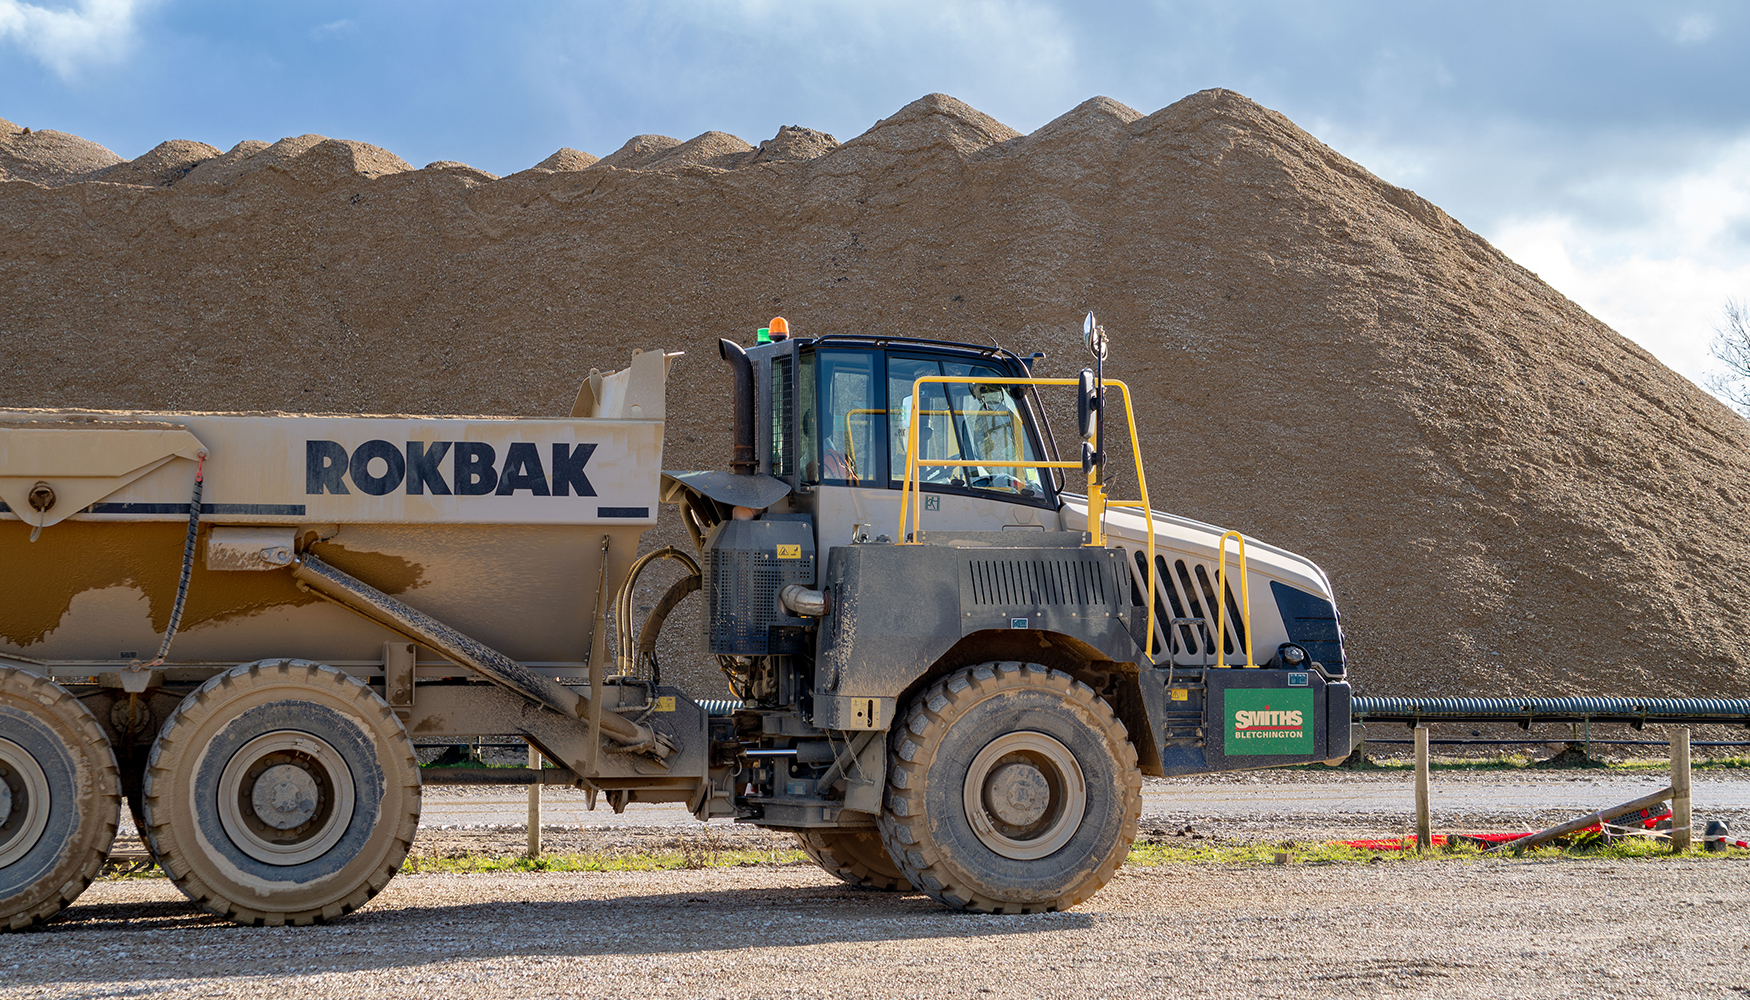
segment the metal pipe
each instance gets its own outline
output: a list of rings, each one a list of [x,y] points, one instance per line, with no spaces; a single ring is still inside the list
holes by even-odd
[[[307,551],[294,556],[291,564],[294,577],[315,593],[435,651],[490,681],[569,718],[583,721],[590,701],[546,676],[329,565]],[[610,713],[601,719],[601,732],[623,745],[649,747],[664,757],[673,750],[652,729]]]
[[[1475,745],[1484,746],[1541,745],[1553,743],[1577,743],[1577,740],[1544,737],[1523,739],[1460,739],[1430,740],[1431,745]],[[1591,739],[1589,744],[1600,745],[1652,746],[1667,746],[1669,741],[1657,740],[1611,740]],[[1750,741],[1691,741],[1691,747],[1735,747],[1750,746]],[[1370,739],[1363,740],[1366,744],[1391,745],[1410,745],[1416,741],[1405,739]]]
[[[1485,698],[1355,697],[1352,706],[1354,717],[1364,721],[1391,721],[1512,722],[1516,723],[1602,721],[1708,724],[1750,722],[1750,699],[1702,699],[1577,696],[1529,698]]]
[[[782,587],[779,596],[780,602],[787,609],[801,617],[816,618],[824,617],[830,610],[830,599],[825,592],[793,584]]]
[[[720,357],[731,366],[733,389],[733,448],[730,472],[750,476],[757,471],[757,458],[754,441],[755,429],[755,402],[754,377],[751,362],[745,351],[739,344],[727,339],[719,339]]]

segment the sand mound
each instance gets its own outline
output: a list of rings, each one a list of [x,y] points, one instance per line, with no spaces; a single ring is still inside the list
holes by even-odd
[[[567,147],[563,147],[536,165],[536,169],[542,169],[556,172],[581,170],[598,162],[598,158],[590,154]]]
[[[149,152],[133,160],[124,162],[97,172],[91,179],[112,183],[167,187],[183,179],[201,164],[219,155],[216,148],[201,142],[186,140],[171,140],[160,144]]]
[[[959,159],[966,159],[1000,143],[1019,138],[1020,134],[954,98],[941,94],[931,94],[907,105],[892,117],[878,121],[869,131],[847,142],[834,151],[835,166],[842,172],[847,166],[888,165],[908,158],[927,159],[934,154],[946,152]]]
[[[508,175],[506,179],[515,181],[532,180],[559,172],[569,172],[582,170],[599,162],[595,156],[567,147],[563,147],[533,167]]]
[[[783,126],[773,139],[762,141],[751,162],[776,162],[798,160],[804,161],[816,159],[837,148],[840,144],[832,135],[802,126]]]
[[[458,161],[434,161],[422,169],[425,173],[441,173],[445,175],[460,178],[467,182],[477,184],[498,180],[499,176]]]
[[[671,137],[658,135],[640,135],[631,139],[617,151],[597,161],[596,166],[609,166],[625,169],[639,169],[664,153],[681,145],[681,141]]]
[[[788,128],[757,152],[729,136],[639,137],[584,172],[532,169],[497,182],[433,184],[458,166],[414,172],[376,148],[309,137],[215,156],[159,197],[133,203],[0,182],[1,404],[551,414],[566,412],[582,371],[623,366],[631,345],[688,350],[675,369],[666,461],[672,467],[723,467],[729,450],[726,383],[713,343],[783,313],[799,333],[871,332],[989,342],[1049,352],[1041,373],[1069,376],[1084,364],[1077,331],[1083,310],[1097,308],[1116,342],[1110,370],[1136,389],[1155,505],[1244,530],[1319,560],[1337,587],[1359,685],[1372,694],[1604,693],[1743,696],[1749,688],[1750,426],[1415,194],[1384,183],[1271,111],[1231,92],[1205,91],[1147,116],[1097,97],[1024,137],[950,97],[926,96],[847,143]],[[284,174],[348,178],[339,198],[318,183],[236,184],[265,164]],[[782,169],[700,169],[768,154]]]
[[[690,166],[706,166],[721,169],[732,169],[747,162],[754,151],[753,147],[740,138],[726,133],[710,131],[659,154],[642,164],[643,169],[680,169]]]
[[[203,162],[192,169],[184,179],[185,187],[209,183],[228,185],[242,176],[245,171],[244,165],[256,154],[270,147],[268,143],[258,140],[244,140],[223,154]]]
[[[121,162],[122,158],[105,147],[76,136],[55,131],[33,130],[0,119],[0,179],[29,181],[49,186],[69,183],[86,178],[98,171]]]
[[[192,169],[185,179],[189,184],[215,183],[226,187],[262,170],[271,170],[308,186],[322,188],[344,181],[373,179],[391,174],[413,171],[413,167],[396,155],[377,146],[351,140],[338,140],[312,134],[280,139],[271,145],[253,140],[241,142],[231,150]],[[475,171],[487,177],[496,178],[482,171]]]

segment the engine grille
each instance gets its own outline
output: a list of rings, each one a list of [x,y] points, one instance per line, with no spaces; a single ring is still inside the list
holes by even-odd
[[[1104,605],[1109,602],[1109,583],[1104,562],[1069,558],[993,558],[967,560],[970,577],[970,598],[975,605],[1013,608]]]
[[[1216,659],[1216,600],[1214,575],[1209,563],[1176,559],[1169,564],[1165,555],[1156,553],[1157,580],[1155,594],[1156,639],[1163,644],[1163,658],[1183,659],[1192,663]],[[1229,579],[1223,595],[1227,606],[1221,644],[1222,656],[1244,648],[1245,626],[1232,583],[1234,571],[1230,564]],[[1147,559],[1144,551],[1136,550],[1133,554],[1132,595],[1134,604],[1142,604],[1142,594],[1147,585]],[[1192,624],[1170,625],[1171,619],[1202,619],[1203,627]]]

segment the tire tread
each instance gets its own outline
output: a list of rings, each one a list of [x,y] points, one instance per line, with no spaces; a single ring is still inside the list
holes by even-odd
[[[1142,778],[1128,732],[1107,703],[1088,686],[1064,672],[1033,663],[1003,661],[966,666],[933,685],[913,701],[903,725],[897,729],[890,762],[887,801],[880,823],[882,837],[901,872],[920,890],[950,907],[993,913],[1024,913],[1070,909],[1092,896],[1110,880],[1122,864],[1134,840],[1140,815]],[[954,720],[968,707],[1008,685],[1052,689],[1091,714],[1120,752],[1114,763],[1123,777],[1125,790],[1119,840],[1114,849],[1099,860],[1093,872],[1066,895],[1030,906],[989,897],[960,882],[931,843],[921,781],[915,780],[934,760],[934,748]]]
[[[0,914],[0,930],[17,931],[39,926],[54,918],[75,901],[101,872],[116,834],[121,803],[119,770],[107,737],[89,709],[61,685],[45,677],[12,668],[0,667],[0,690],[22,700],[34,701],[49,711],[50,717],[67,725],[78,742],[70,748],[76,753],[83,753],[96,772],[96,786],[87,793],[98,798],[103,817],[98,836],[86,838],[74,848],[78,854],[70,874],[57,889],[36,903],[11,914]]]
[[[308,909],[284,912],[255,909],[228,897],[205,881],[183,860],[169,823],[153,821],[154,813],[169,806],[160,790],[170,777],[169,769],[160,765],[161,758],[175,755],[178,743],[187,737],[192,721],[205,714],[220,689],[231,691],[266,683],[326,685],[364,714],[382,720],[405,735],[405,730],[392,708],[363,683],[334,667],[307,661],[285,659],[257,661],[214,676],[186,697],[165,723],[148,759],[145,788],[146,839],[161,869],[188,898],[207,911],[241,924],[257,926],[308,925],[337,919],[364,905],[387,885],[409,853],[417,828],[421,793],[417,760],[410,740],[402,739],[403,764],[410,768],[414,780],[402,786],[411,792],[412,810],[395,818],[394,842],[382,863],[343,899]],[[385,767],[386,777],[392,777],[392,769]]]

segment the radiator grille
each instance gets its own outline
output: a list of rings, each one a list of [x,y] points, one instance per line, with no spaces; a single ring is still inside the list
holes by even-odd
[[[707,550],[706,555],[706,578],[711,616],[709,621],[710,651],[717,652],[759,655],[768,651],[768,627],[799,624],[783,612],[777,600],[778,592],[787,584],[811,585],[813,578],[813,559],[776,560],[764,552]]]
[[[1200,662],[1206,657],[1217,660],[1215,645],[1216,613],[1214,576],[1210,564],[1177,559],[1169,563],[1164,555],[1156,554],[1155,635],[1165,658],[1184,657],[1187,662]],[[1244,648],[1245,626],[1233,587],[1234,568],[1230,565],[1230,576],[1223,596],[1227,606],[1221,644],[1223,656]],[[1147,557],[1142,550],[1133,551],[1132,600],[1137,606],[1143,603],[1142,591],[1147,585]],[[1191,624],[1170,625],[1171,619],[1202,619],[1203,627]]]
[[[754,521],[728,521],[718,526],[703,552],[703,589],[710,616],[707,625],[708,651],[715,654],[762,655],[778,651],[771,646],[772,626],[798,627],[806,622],[787,613],[779,604],[778,593],[788,583],[812,587],[815,576],[815,552],[810,524],[800,521],[765,519]]]
[[[993,558],[968,560],[971,600],[974,605],[1002,607],[1086,606],[1108,604],[1110,591],[1104,564],[1090,560],[1042,558]]]

